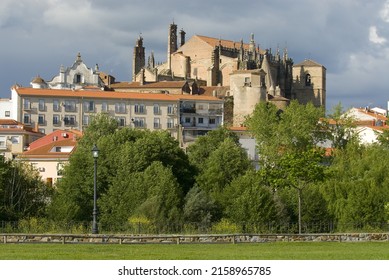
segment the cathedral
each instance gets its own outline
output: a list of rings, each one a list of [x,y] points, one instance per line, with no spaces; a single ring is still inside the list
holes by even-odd
[[[234,105],[233,112],[233,126],[241,126],[246,116],[250,114],[258,102],[264,101],[273,102],[281,109],[286,107],[291,100],[296,99],[303,104],[311,102],[316,106],[325,107],[326,93],[326,68],[318,63],[309,59],[294,65],[293,59],[289,57],[286,48],[281,55],[279,48],[273,54],[271,49],[261,50],[254,41],[254,34],[251,34],[249,43],[239,42],[196,35],[186,41],[185,31],[181,29],[177,37],[177,25],[173,23],[169,26],[167,42],[167,53],[166,62],[156,65],[153,53],[150,54],[146,61],[145,49],[142,37],[137,38],[133,53],[132,76],[133,82],[149,83],[163,81],[183,81],[194,82],[201,87],[213,87],[227,89],[223,91],[224,95],[232,96]]]

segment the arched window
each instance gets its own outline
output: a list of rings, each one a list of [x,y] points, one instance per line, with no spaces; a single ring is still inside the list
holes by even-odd
[[[305,84],[306,86],[310,86],[311,84],[311,75],[310,74],[306,74],[305,79]]]

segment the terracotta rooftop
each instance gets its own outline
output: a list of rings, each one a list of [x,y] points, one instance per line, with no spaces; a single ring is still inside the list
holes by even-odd
[[[112,84],[111,87],[115,89],[116,88],[162,88],[160,89],[167,88],[182,88],[186,83],[186,81],[161,81],[159,82],[154,82],[146,83],[143,85],[140,84],[140,82],[120,82]]]
[[[15,120],[11,119],[0,119],[0,125],[19,125],[23,126],[23,124]]]
[[[378,119],[382,121],[387,121],[387,117],[381,114],[376,113],[362,108],[356,108],[359,112],[367,115],[374,118]]]
[[[219,39],[205,36],[199,35],[194,35],[196,36],[200,39],[213,47],[215,47],[219,45],[219,41],[222,46],[233,49],[234,48],[239,49],[241,45],[241,42],[237,42],[229,40]],[[250,45],[246,43],[243,43],[243,48],[248,50]],[[263,49],[259,51],[262,53],[264,53]]]
[[[69,157],[72,152],[74,151],[74,146],[75,148],[77,142],[72,139],[62,139],[64,140],[54,141],[49,143],[28,151],[23,152],[19,157],[22,158],[60,158]],[[55,147],[73,147],[71,151],[69,152],[51,152],[51,150]]]
[[[42,89],[24,88],[18,87],[20,88],[14,88],[20,96],[32,96],[53,97],[55,96],[60,97],[77,98],[104,99],[119,99],[142,100],[151,100],[170,101],[174,102],[175,101],[186,99],[195,100],[218,101],[219,99],[215,97],[198,95],[175,95],[171,94],[151,93],[125,92],[99,91],[68,90],[56,89]]]

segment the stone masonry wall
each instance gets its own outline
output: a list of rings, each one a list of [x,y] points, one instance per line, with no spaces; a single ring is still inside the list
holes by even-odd
[[[84,234],[85,235],[72,234],[0,234],[0,242],[5,244],[10,243],[60,243],[64,244],[85,243],[125,244],[153,244],[158,243],[162,244],[215,243],[253,243],[276,242],[371,242],[375,241],[384,242],[389,242],[389,233],[350,233],[346,234],[280,234],[233,234],[211,235],[120,235],[92,235]]]

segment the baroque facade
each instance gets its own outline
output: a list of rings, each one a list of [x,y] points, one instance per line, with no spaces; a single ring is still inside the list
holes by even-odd
[[[78,53],[75,61],[72,66],[65,68],[62,64],[58,75],[53,77],[50,81],[46,81],[39,76],[35,77],[31,82],[32,88],[42,89],[46,88],[55,89],[80,89],[86,87],[86,86],[100,88],[104,86],[104,83],[100,76],[99,65],[98,67],[97,63],[94,69],[88,68],[81,58],[81,54]]]

